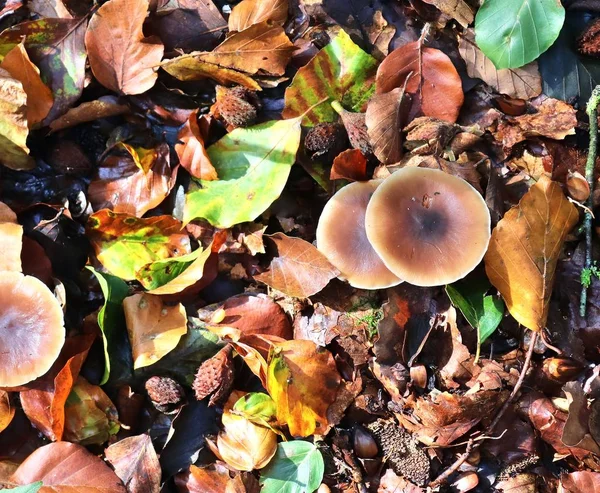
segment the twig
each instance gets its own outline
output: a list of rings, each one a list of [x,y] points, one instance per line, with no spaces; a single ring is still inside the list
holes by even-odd
[[[460,455],[454,463],[445,470],[434,480],[430,482],[429,487],[433,488],[442,484],[455,472],[456,472],[461,465],[467,460],[473,448],[475,443],[475,439],[470,439],[467,443],[467,445],[464,453]]]
[[[596,86],[592,92],[591,96],[587,104],[586,111],[589,117],[589,147],[586,165],[586,177],[590,190],[590,194],[586,202],[586,205],[590,211],[593,207],[594,175],[594,171],[597,153],[598,115],[598,106],[600,103],[600,86]],[[586,246],[584,270],[589,270],[592,265],[592,214],[586,211],[584,221],[584,225]],[[580,304],[580,315],[585,318],[586,315],[588,286],[582,285]]]

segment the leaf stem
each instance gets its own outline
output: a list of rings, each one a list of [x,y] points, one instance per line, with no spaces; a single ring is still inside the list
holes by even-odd
[[[590,194],[586,202],[587,208],[584,219],[584,226],[586,246],[585,257],[584,270],[591,270],[592,262],[592,216],[591,211],[593,207],[594,177],[594,171],[597,153],[598,127],[598,106],[600,103],[600,85],[595,87],[587,104],[586,111],[589,117],[589,148],[586,166],[586,177],[590,190]],[[580,300],[580,315],[585,318],[586,315],[588,287],[582,284]]]

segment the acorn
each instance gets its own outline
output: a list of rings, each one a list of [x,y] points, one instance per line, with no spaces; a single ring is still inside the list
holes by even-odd
[[[331,104],[332,108],[339,114],[347,133],[350,144],[353,148],[358,149],[369,159],[373,156],[373,150],[368,136],[365,118],[365,113],[356,113],[345,110],[338,101],[333,101]]]
[[[542,369],[545,375],[554,380],[562,382],[568,382],[582,372],[583,368],[581,363],[573,359],[565,357],[552,357],[544,360]]]
[[[145,388],[155,408],[159,411],[165,414],[172,414],[178,411],[181,406],[185,403],[185,391],[176,381],[171,378],[162,376],[154,376],[146,381]]]
[[[304,148],[312,159],[319,158],[324,161],[332,161],[341,152],[347,148],[348,141],[346,133],[343,126],[338,123],[319,123],[308,131],[304,141]]]
[[[378,447],[372,435],[361,426],[357,426],[354,431],[353,442],[353,446],[356,456],[360,458],[372,458],[377,456],[378,452]]]
[[[211,107],[211,111],[215,117],[221,117],[231,128],[246,127],[251,126],[256,122],[258,111],[260,108],[260,102],[255,92],[241,86],[236,86],[232,88],[228,88],[221,86],[216,86],[216,103]]]

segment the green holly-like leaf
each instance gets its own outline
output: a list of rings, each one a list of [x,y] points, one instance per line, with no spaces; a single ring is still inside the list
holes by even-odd
[[[558,37],[565,19],[565,10],[558,0],[486,0],[477,12],[475,22],[476,42],[479,47],[498,69],[519,68],[536,59],[550,47]]]
[[[285,107],[283,113],[284,118],[303,117],[302,125],[312,126],[320,122],[336,121],[338,116],[330,103],[335,100],[340,101],[345,108],[357,112],[361,112],[374,91],[374,80],[378,63],[376,59],[356,45],[345,31],[341,30],[335,39],[318,53],[310,62],[299,70],[285,93]]]
[[[115,276],[98,272],[92,267],[88,266],[87,269],[91,271],[98,280],[104,296],[104,304],[98,313],[98,323],[101,330],[105,359],[105,370],[100,385],[104,385],[109,379],[112,366],[116,364],[118,368],[117,374],[130,374],[133,367],[129,340],[128,340],[122,303],[129,291],[128,285],[123,281]]]
[[[187,234],[182,233],[182,223],[171,216],[156,216],[148,218],[139,218],[123,213],[115,213],[104,208],[89,217],[87,228],[87,234],[96,252],[97,258],[110,273],[124,280],[134,280],[138,271],[144,266],[153,262],[190,253],[190,243]]]
[[[201,185],[187,194],[183,222],[187,223],[197,218],[204,218],[217,227],[228,228],[236,224],[252,221],[267,209],[280,195],[286,183],[299,146],[301,133],[300,118],[287,120],[273,121],[248,128],[237,128],[207,149],[210,159],[217,172],[219,179],[214,181],[202,181]]]
[[[324,462],[321,454],[315,445],[305,441],[290,441],[292,442],[279,443],[276,454],[266,467],[262,469],[260,481],[262,488],[261,493],[312,493],[320,486],[324,471]]]

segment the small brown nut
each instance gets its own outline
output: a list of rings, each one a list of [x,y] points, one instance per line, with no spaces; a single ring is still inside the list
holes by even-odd
[[[553,357],[551,358],[547,358],[543,363],[543,371],[550,379],[566,382],[571,380],[583,370],[583,366],[578,361],[565,357]]]
[[[468,472],[461,474],[455,479],[451,485],[453,491],[460,493],[464,493],[473,490],[477,486],[479,481],[478,476],[475,472]]]
[[[567,190],[569,195],[575,200],[581,202],[586,201],[590,194],[590,188],[588,183],[585,177],[581,173],[577,172],[573,172],[569,171],[566,182]]]
[[[376,443],[374,439],[370,433],[360,426],[357,426],[354,432],[353,443],[354,450],[357,456],[361,458],[372,458],[378,455],[378,448]]]

